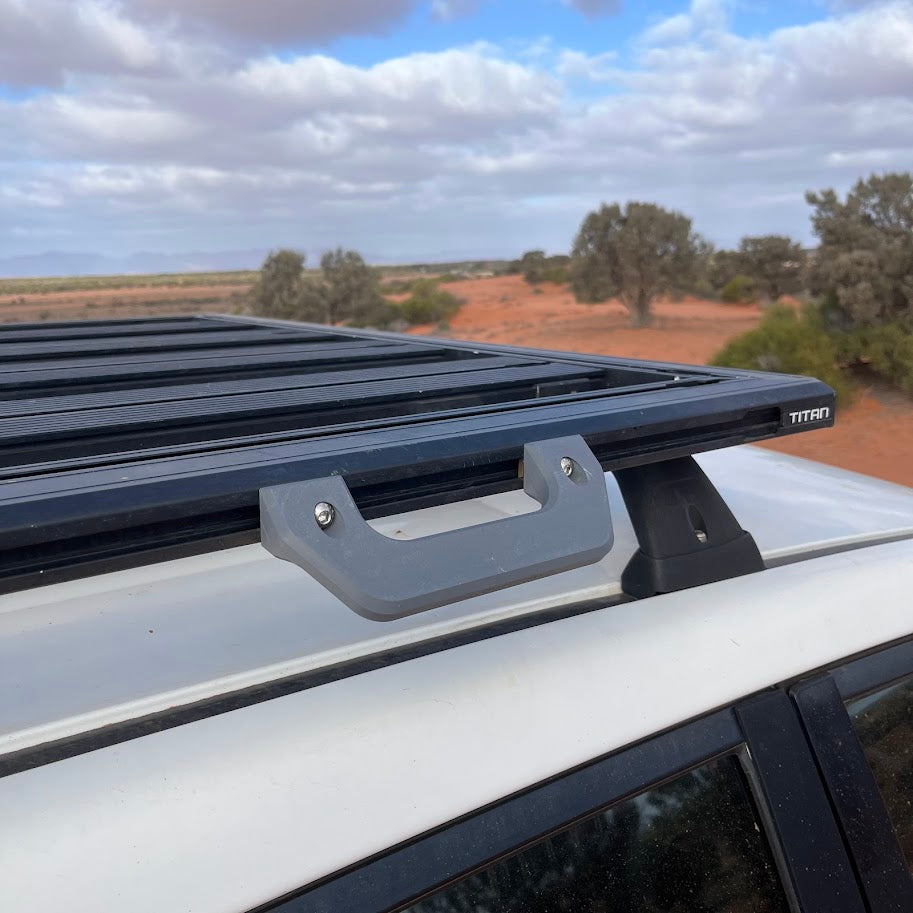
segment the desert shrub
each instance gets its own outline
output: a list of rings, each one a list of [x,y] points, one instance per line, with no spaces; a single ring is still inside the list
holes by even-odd
[[[750,277],[743,274],[738,274],[732,278],[725,284],[721,290],[720,295],[721,300],[728,303],[746,303],[754,301],[756,298],[755,283]]]
[[[897,322],[874,327],[863,327],[851,332],[835,334],[838,353],[841,362],[851,368],[868,368],[887,383],[909,394],[913,394],[913,329]]]
[[[545,272],[544,277],[546,281],[558,284],[565,284],[569,282],[569,274],[567,264],[555,264],[548,267]]]
[[[411,324],[422,324],[442,322],[450,318],[460,307],[461,301],[451,293],[440,289],[435,280],[423,279],[414,283],[411,297],[402,302],[399,307],[400,312],[405,320]]]
[[[526,282],[530,284],[537,284],[544,281],[547,267],[547,259],[543,250],[532,250],[524,253],[520,260],[520,270]]]
[[[414,280],[408,279],[393,278],[385,280],[379,284],[379,291],[385,295],[394,295],[403,294],[411,292]]]
[[[447,272],[437,277],[437,281],[440,283],[450,283],[460,281],[464,278],[466,278],[452,272]]]
[[[709,279],[705,277],[699,277],[693,284],[689,292],[698,298],[714,300],[717,296],[717,290]]]
[[[568,255],[558,255],[546,256],[542,250],[533,250],[525,252],[521,259],[509,265],[508,272],[522,273],[526,282],[533,285],[548,281],[558,284],[563,284],[569,281],[568,266],[571,260]]]
[[[766,314],[757,328],[732,339],[715,357],[711,363],[719,366],[814,376],[833,387],[840,401],[847,402],[851,394],[851,387],[839,368],[840,352],[833,335],[826,330],[817,309],[810,307],[798,312],[792,308],[777,304]]]
[[[402,322],[403,317],[400,308],[380,296],[366,300],[363,306],[346,321],[347,326],[377,329],[396,329],[396,325]]]

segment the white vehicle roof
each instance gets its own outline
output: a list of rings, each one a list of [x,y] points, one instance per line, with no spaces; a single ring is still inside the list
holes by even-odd
[[[392,622],[377,623],[356,615],[298,568],[269,554],[257,544],[0,596],[0,693],[18,695],[0,706],[0,750],[8,752],[274,680],[339,665],[362,657],[570,604],[589,603],[621,596],[620,574],[637,544],[612,474],[606,475],[616,540],[611,553],[599,564]],[[820,551],[913,534],[913,490],[752,447],[703,454],[698,459],[742,524],[753,534],[767,563]],[[525,511],[536,505],[519,491],[387,518],[372,525],[391,536],[417,537]],[[742,586],[764,588],[763,579],[753,578]]]
[[[621,570],[637,544],[613,480],[607,476],[616,539],[612,553],[597,565],[383,625],[358,617],[299,570],[253,545],[8,595],[0,599],[0,747],[7,759],[49,743],[295,676],[326,674],[289,693],[0,778],[0,802],[7,825],[0,835],[0,908],[52,909],[64,884],[70,910],[245,910],[535,782],[777,682],[912,632],[906,604],[913,581],[913,522],[913,491],[746,446],[701,456],[698,460],[772,567],[765,572],[636,602],[619,603]],[[521,493],[386,518],[374,525],[391,536],[420,536],[529,509]],[[436,649],[438,639],[567,606],[601,602],[607,607],[446,649]],[[390,658],[371,670],[346,675],[346,665],[380,653]],[[408,661],[390,651],[414,649]]]

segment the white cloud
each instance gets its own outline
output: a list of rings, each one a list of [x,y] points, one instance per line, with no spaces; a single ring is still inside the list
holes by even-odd
[[[804,27],[785,29],[774,33],[771,39],[771,50],[819,99],[841,100],[850,97],[910,95],[913,77],[913,5],[905,1],[874,6],[843,19],[813,23]]]
[[[640,38],[640,44],[645,47],[682,44],[693,38],[707,38],[712,33],[723,33],[728,23],[728,9],[725,0],[692,0],[688,12],[676,14],[658,21],[644,31]]]
[[[617,65],[618,53],[613,51],[592,55],[578,51],[565,49],[559,53],[555,69],[558,76],[567,79],[584,79],[594,82],[607,82],[617,79],[620,71]]]
[[[473,14],[478,10],[480,0],[433,0],[432,5],[432,16],[436,19],[443,22],[447,22]]]
[[[61,85],[65,74],[72,71],[109,74],[153,70],[163,65],[165,55],[146,32],[123,16],[112,6],[93,0],[0,0],[0,84],[23,85]]]
[[[467,138],[478,128],[487,134],[496,120],[498,130],[519,119],[524,120],[557,112],[560,87],[556,80],[543,71],[492,56],[484,47],[471,47],[432,54],[422,53],[389,60],[369,68],[354,67],[324,56],[301,57],[290,62],[268,57],[251,62],[234,80],[247,104],[270,104],[292,116],[324,115],[338,121],[357,114],[363,118],[355,124],[371,134],[373,127],[388,132],[420,133],[428,140],[442,137]]]
[[[567,5],[586,16],[592,18],[600,16],[614,14],[620,11],[621,5],[621,0],[563,0]]]
[[[0,186],[0,202],[5,201],[10,202],[17,207],[24,206],[46,208],[62,207],[66,198],[52,182],[40,180],[25,180],[17,185]],[[29,233],[20,228],[19,236]]]
[[[384,34],[406,16],[414,5],[414,0],[313,0],[270,0],[264,3],[253,0],[128,0],[132,9],[154,21],[166,19],[207,32],[213,32],[230,36],[242,44],[261,43],[284,46],[297,42],[320,44],[341,36],[364,34]]]
[[[104,147],[117,147],[127,150],[134,149],[146,150],[151,146],[188,142],[197,130],[194,123],[182,113],[147,106],[143,99],[100,98],[94,101],[61,96],[51,98],[42,98],[28,104],[29,122],[34,133],[67,137],[84,144],[88,152],[98,152]]]
[[[138,25],[119,7],[96,0],[0,0],[0,29],[15,27],[18,45],[4,41],[0,59],[6,83],[52,85],[54,90],[18,101],[0,98],[0,235],[12,250],[39,247],[42,231],[116,249],[170,245],[176,249],[247,248],[288,243],[315,249],[343,242],[391,259],[508,253],[534,246],[566,247],[583,213],[602,199],[650,198],[693,214],[699,229],[726,243],[743,233],[776,230],[807,237],[803,190],[847,183],[870,168],[908,170],[913,142],[913,3],[896,0],[840,12],[814,23],[747,38],[730,31],[724,3],[696,0],[687,11],[652,25],[632,46],[633,62],[609,49],[599,54],[559,48],[549,41],[503,48],[482,44],[400,56],[362,67],[322,54],[271,54],[256,48],[214,44],[209,32],[228,27],[239,8],[194,34],[178,19]],[[43,24],[50,11],[63,17],[67,42]],[[216,17],[215,5],[199,1],[191,11]],[[161,14],[175,8],[163,0],[146,0]],[[383,28],[362,16],[351,28]],[[382,3],[388,23],[400,7]],[[269,40],[265,24],[256,40]]]
[[[690,15],[682,13],[661,20],[646,30],[641,37],[642,44],[650,46],[654,45],[677,44],[687,39],[691,36],[693,29],[693,21]]]

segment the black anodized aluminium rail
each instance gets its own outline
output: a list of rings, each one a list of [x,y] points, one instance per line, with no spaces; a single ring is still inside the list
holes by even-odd
[[[192,317],[185,321],[139,321],[133,337],[124,321],[93,323],[73,339],[41,337],[39,326],[5,331],[21,335],[6,345],[0,328],[0,357],[15,351],[23,358],[0,359],[0,580],[11,581],[107,557],[256,534],[260,488],[336,474],[343,477],[366,518],[520,487],[522,449],[530,442],[581,434],[605,470],[617,469],[832,424],[833,391],[814,379],[512,348],[268,321]]]
[[[224,348],[261,345],[273,341],[292,343],[315,337],[309,333],[305,334],[291,330],[275,329],[272,333],[263,331],[255,326],[228,333],[223,329],[213,332],[143,335],[132,337],[121,337],[114,341],[106,337],[95,337],[46,341],[29,340],[8,343],[0,336],[0,364],[5,365],[20,361],[55,358],[62,354],[75,356],[108,355],[114,347],[120,353],[156,352],[210,348],[214,343]],[[329,333],[322,338],[333,338]]]
[[[780,384],[767,391],[752,388],[753,408],[747,408],[735,381],[732,388],[680,401],[671,414],[668,405],[651,404],[649,394],[641,394],[640,404],[617,404],[615,410],[593,401],[504,410],[487,415],[419,421],[410,427],[400,422],[382,430],[353,432],[269,445],[232,448],[201,455],[189,455],[32,476],[9,481],[0,500],[0,547],[4,552],[2,571],[8,577],[24,576],[51,564],[58,566],[91,559],[100,549],[142,551],[144,531],[154,531],[158,545],[193,539],[195,528],[206,536],[258,528],[257,495],[260,487],[337,473],[346,477],[360,506],[371,516],[518,487],[517,466],[524,442],[549,435],[583,434],[605,469],[678,456],[789,432],[779,421],[785,392]],[[797,382],[785,408],[797,407],[826,395],[814,381]],[[639,423],[632,429],[630,408],[635,408]]]
[[[502,356],[434,362],[421,359],[415,363],[328,372],[295,373],[224,381],[197,381],[180,384],[88,393],[67,394],[0,401],[0,419],[20,416],[43,415],[146,403],[173,402],[265,392],[300,389],[359,382],[371,383],[412,377],[439,376],[457,372],[464,373],[513,366],[516,361]],[[528,364],[541,364],[545,362],[531,360]]]
[[[380,418],[424,414],[436,410],[475,406],[483,394],[485,403],[512,401],[523,395],[541,398],[591,389],[600,381],[600,371],[576,366],[543,364],[470,372],[453,372],[416,379],[411,377],[300,388],[124,406],[0,419],[0,466],[19,465],[36,457],[64,459],[145,447],[151,439],[158,445],[168,442],[200,442],[203,447],[210,439],[250,434],[254,429],[273,430],[289,429],[300,433],[345,422],[367,422]]]
[[[0,363],[0,393],[5,397],[17,396],[54,395],[78,389],[108,390],[175,382],[176,378],[219,380],[245,376],[261,376],[313,369],[320,370],[344,360],[349,365],[360,364],[366,367],[419,362],[442,357],[444,353],[438,346],[412,347],[401,344],[352,340],[348,342],[309,342],[301,344],[251,347],[242,352],[209,350],[191,355],[180,353],[167,357],[136,355],[129,359],[121,355],[94,359],[55,360],[47,363],[33,362],[26,366],[16,365],[14,370],[5,371]]]
[[[94,322],[51,324],[22,328],[15,324],[0,327],[0,344],[25,341],[36,341],[75,340],[86,337],[97,338],[135,337],[165,334],[194,334],[218,332],[236,332],[239,324],[212,320],[202,323],[188,318],[168,320],[159,318],[155,320],[114,323],[110,325],[99,326]]]

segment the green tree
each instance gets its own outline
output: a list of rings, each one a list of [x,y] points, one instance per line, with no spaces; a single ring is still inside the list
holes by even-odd
[[[271,317],[329,324],[344,322],[360,326],[386,327],[399,318],[399,311],[380,294],[377,278],[358,253],[339,249],[323,255],[320,278],[306,276],[303,272],[305,257],[296,251],[285,249],[271,253],[266,259],[251,292],[251,305],[255,313]]]
[[[713,243],[697,234],[694,237],[695,244],[694,261],[690,277],[685,276],[680,279],[679,286],[681,291],[704,297],[710,297],[717,292],[711,281],[711,274],[716,251]]]
[[[324,254],[321,260],[322,279],[318,287],[318,298],[321,303],[323,323],[330,324],[346,321],[361,325],[368,323],[376,324],[377,317],[385,311],[385,301],[380,293],[377,275],[357,252],[338,248]]]
[[[908,172],[872,176],[859,180],[848,194],[845,201],[841,201],[833,189],[806,193],[806,200],[813,206],[812,225],[820,243],[812,264],[813,290],[824,293],[829,301],[831,314],[837,316],[845,327],[871,326],[894,321],[909,323],[913,320],[913,176]]]
[[[572,288],[578,300],[598,303],[618,294],[631,315],[632,326],[648,326],[651,321],[651,304],[656,295],[689,281],[696,263],[698,239],[692,231],[690,219],[680,213],[669,211],[652,203],[629,202],[623,210],[618,204],[604,205],[586,216],[574,241],[570,270]]]
[[[289,249],[280,249],[269,254],[262,265],[260,273],[250,292],[251,305],[254,312],[262,316],[285,319],[301,319],[301,307],[305,292],[305,282],[303,273],[305,258],[303,254]]]
[[[731,280],[741,272],[741,264],[738,252],[733,250],[717,250],[712,253],[707,268],[707,275],[710,285],[718,294],[727,284]]]
[[[523,254],[519,262],[519,269],[527,283],[532,284],[538,284],[544,281],[546,277],[547,265],[547,259],[543,250],[531,250]]]
[[[738,253],[740,272],[753,280],[760,293],[772,301],[776,301],[783,295],[797,292],[801,287],[805,264],[805,256],[801,245],[788,237],[779,235],[768,235],[742,238]]]

